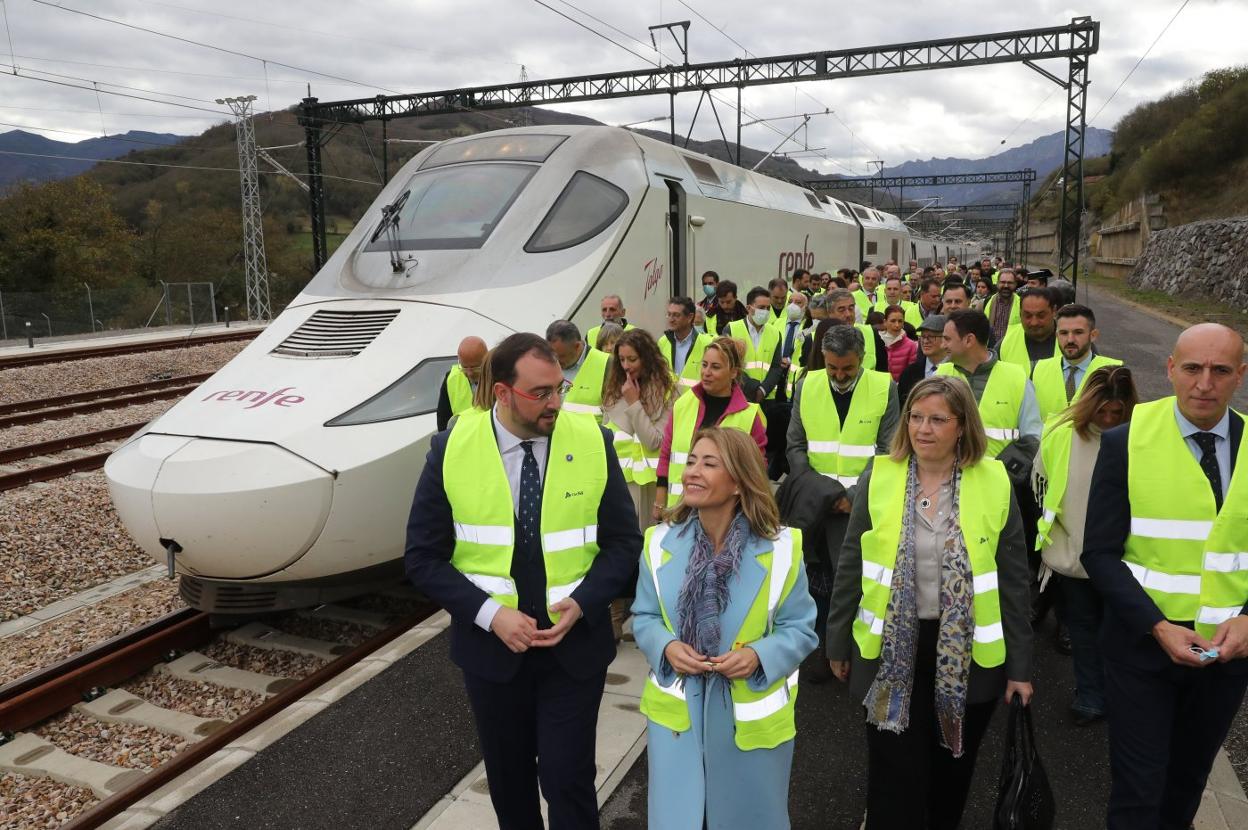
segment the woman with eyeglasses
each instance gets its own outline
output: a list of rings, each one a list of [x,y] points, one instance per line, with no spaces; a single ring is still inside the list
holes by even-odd
[[[872,468],[861,476],[833,587],[827,637],[830,667],[864,706],[868,745],[867,830],[954,830],[961,820],[979,747],[998,700],[1018,694],[1026,705],[1032,697],[1029,571],[1021,518],[1004,465],[985,455],[987,441],[972,391],[961,378],[934,376],[918,382],[908,397],[889,455],[875,457]]]
[[[767,445],[766,428],[759,405],[747,400],[740,384],[744,345],[730,337],[720,336],[705,346],[702,358],[701,380],[677,400],[665,427],[657,471],[657,485],[652,511],[654,521],[660,521],[666,509],[677,504],[683,491],[681,477],[695,433],[704,426],[720,426],[737,429],[752,436],[763,454]]]
[[[808,592],[802,561],[800,532],[782,527],[761,454],[748,436],[734,429],[710,428],[697,432],[682,471],[683,496],[667,521],[647,530],[633,611],[635,638],[651,669],[642,694],[640,709],[647,718],[649,773],[649,827],[653,830],[782,830],[789,827],[788,792],[796,731],[795,714],[799,664],[816,646],[814,603]]]
[[[1038,524],[1037,545],[1042,557],[1041,581],[1047,591],[1056,588],[1056,611],[1069,633],[1075,681],[1075,697],[1069,709],[1076,724],[1082,727],[1104,718],[1106,711],[1103,670],[1098,640],[1104,610],[1102,599],[1080,562],[1093,473],[1099,453],[1102,432],[1129,421],[1139,397],[1130,370],[1124,366],[1104,366],[1090,373],[1074,404],[1047,425],[1033,467],[1033,490],[1044,511]],[[1056,585],[1047,586],[1049,579],[1056,580]]]

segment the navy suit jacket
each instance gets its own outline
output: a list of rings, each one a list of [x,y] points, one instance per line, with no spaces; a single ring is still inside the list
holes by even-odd
[[[1152,626],[1166,618],[1123,563],[1126,540],[1130,530],[1130,506],[1128,496],[1128,435],[1130,423],[1109,430],[1103,434],[1090,489],[1092,495],[1087,516],[1081,561],[1105,602],[1106,612],[1101,634],[1101,646],[1105,658],[1146,669],[1158,670],[1173,664],[1151,635]],[[1231,416],[1229,434],[1232,477],[1235,473],[1235,461],[1244,431],[1242,419]],[[1248,673],[1248,658],[1224,663],[1225,670],[1237,674]]]
[[[450,613],[451,657],[464,671],[493,682],[506,683],[518,672],[525,655],[511,652],[496,635],[475,625],[475,617],[488,596],[450,564],[455,542],[452,512],[443,484],[443,461],[450,430],[435,434],[416,490],[408,522],[405,556],[406,573],[414,585]],[[609,612],[609,601],[630,592],[642,545],[636,512],[614,450],[612,434],[600,427],[605,447],[607,481],[599,507],[597,540],[600,550],[584,580],[570,595],[582,608],[583,618],[576,622],[558,645],[549,648],[561,666],[572,676],[585,680],[606,669],[616,654]],[[521,610],[538,620],[539,627],[546,628],[551,624],[545,612],[544,567],[540,550],[530,557],[518,548],[513,555],[512,574],[518,589]],[[522,537],[517,526],[514,536],[518,540]]]

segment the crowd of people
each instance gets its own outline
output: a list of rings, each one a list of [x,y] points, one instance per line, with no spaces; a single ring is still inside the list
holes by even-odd
[[[406,553],[409,578],[451,613],[451,657],[463,668],[500,828],[541,828],[539,783],[553,829],[598,827],[593,736],[608,665],[622,636],[632,636],[651,667],[640,704],[647,720],[651,828],[785,828],[798,682],[842,682],[861,708],[866,737],[866,830],[959,827],[979,748],[997,704],[1032,701],[1035,627],[1053,610],[1058,651],[1071,655],[1075,686],[1069,717],[1081,727],[1108,720],[1111,784],[1106,823],[1112,830],[1182,830],[1192,824],[1209,771],[1248,687],[1248,486],[1235,479],[1245,421],[1228,406],[1245,372],[1243,340],[1229,328],[1205,323],[1182,332],[1165,367],[1175,395],[1141,404],[1130,366],[1098,351],[1097,317],[1066,282],[987,256],[977,263],[883,264],[816,274],[803,270],[745,290],[711,270],[701,276],[703,298],[672,297],[659,334],[630,323],[621,297],[603,297],[600,324],[584,334],[568,319],[494,345],[467,336],[440,392],[438,426],[413,502]]]

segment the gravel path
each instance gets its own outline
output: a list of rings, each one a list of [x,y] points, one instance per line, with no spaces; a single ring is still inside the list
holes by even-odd
[[[70,711],[45,721],[34,732],[69,753],[108,765],[148,771],[170,759],[186,746],[186,740],[147,727],[129,724],[107,723],[85,715]]]
[[[0,684],[4,684],[31,672],[50,665],[183,606],[175,583],[162,579],[139,587],[21,633],[0,640]]]
[[[29,487],[6,492],[0,500],[0,621],[29,613],[52,602],[152,564],[150,559],[129,538],[113,508],[102,470],[84,477],[62,480],[49,487]]]
[[[37,423],[13,426],[0,430],[0,450],[13,448],[134,423],[142,423],[153,419],[173,406],[177,401],[171,399],[104,411]]]
[[[38,828],[56,828],[98,800],[94,794],[89,790],[63,784],[44,778],[37,778],[8,773],[0,774],[0,830],[34,830]]]
[[[31,400],[119,386],[148,382],[165,377],[216,371],[251,341],[234,341],[145,353],[71,361],[50,366],[44,365],[0,370],[0,404]]]

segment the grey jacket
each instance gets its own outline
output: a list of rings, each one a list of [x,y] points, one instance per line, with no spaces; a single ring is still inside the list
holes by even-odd
[[[996,557],[1002,622],[1006,644],[1005,665],[992,668],[984,668],[972,663],[967,700],[972,703],[985,702],[1003,693],[1006,680],[1031,681],[1033,642],[1031,623],[1030,577],[1021,516],[1012,492],[1010,512],[999,540]],[[836,573],[827,625],[827,655],[830,660],[851,660],[850,693],[857,700],[864,698],[878,670],[879,660],[862,658],[852,637],[852,623],[857,613],[862,595],[862,563],[861,536],[872,528],[868,504],[871,472],[869,468],[860,478]]]

